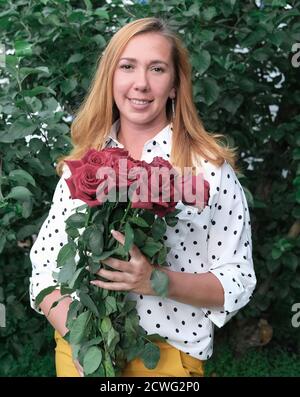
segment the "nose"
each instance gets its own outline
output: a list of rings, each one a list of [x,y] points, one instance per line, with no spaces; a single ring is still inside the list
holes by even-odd
[[[149,90],[149,84],[147,76],[147,71],[142,69],[140,69],[135,75],[135,79],[134,88],[136,91],[140,91],[144,92]]]

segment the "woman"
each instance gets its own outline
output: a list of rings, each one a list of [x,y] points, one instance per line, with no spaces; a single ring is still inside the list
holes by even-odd
[[[165,271],[169,278],[169,296],[164,299],[156,296],[150,285],[150,275],[153,268],[136,246],[130,251],[131,257],[129,263],[109,257],[105,262],[119,272],[102,270],[98,273],[108,281],[96,281],[94,285],[113,290],[126,290],[136,301],[142,327],[150,333],[159,333],[167,342],[160,342],[161,359],[155,370],[146,369],[140,360],[132,360],[124,370],[124,376],[203,376],[203,364],[213,353],[213,324],[221,327],[241,308],[248,303],[256,283],[251,254],[251,232],[248,208],[244,193],[234,172],[234,152],[218,143],[219,136],[213,136],[205,131],[199,119],[192,99],[191,72],[187,53],[180,41],[163,22],[155,18],[146,18],[129,23],[115,34],[103,54],[90,90],[72,125],[73,152],[66,159],[79,159],[90,148],[125,147],[133,158],[151,162],[154,156],[161,156],[179,168],[201,166],[210,187],[209,205],[201,213],[193,206],[185,206],[179,215],[177,227],[168,231],[165,237],[171,249],[167,259],[171,266]],[[57,289],[44,299],[39,308],[35,307],[34,298],[43,288],[56,283],[52,275],[60,247],[67,242],[64,222],[73,208],[81,203],[71,199],[65,180],[70,174],[62,160],[58,166],[58,171],[63,173],[55,192],[50,212],[31,251],[33,270],[30,287],[32,307],[46,315],[56,331],[56,363],[58,376],[82,376],[82,369],[78,362],[73,363],[70,348],[61,336],[68,332],[65,323],[71,298],[66,298],[49,312],[52,303],[61,296]],[[114,236],[119,242],[124,243],[124,235],[115,231]]]

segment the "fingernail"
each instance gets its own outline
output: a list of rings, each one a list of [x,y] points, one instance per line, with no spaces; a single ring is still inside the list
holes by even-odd
[[[113,229],[111,230],[111,234],[115,234],[116,231]]]

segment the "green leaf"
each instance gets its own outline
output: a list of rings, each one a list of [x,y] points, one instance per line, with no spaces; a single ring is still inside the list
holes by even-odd
[[[108,333],[112,327],[111,319],[110,318],[106,316],[106,317],[101,320],[100,323],[100,329],[103,333],[104,334],[108,334]]]
[[[134,239],[134,233],[132,227],[131,227],[129,222],[126,222],[125,227],[125,239],[124,250],[127,254],[132,247]]]
[[[85,226],[87,215],[85,214],[79,213],[75,213],[68,217],[67,221],[66,219],[66,224],[70,227],[78,228],[82,228]]]
[[[87,375],[91,374],[97,370],[101,363],[102,359],[102,354],[101,350],[97,347],[95,346],[91,346],[87,351],[84,356],[83,365],[84,370],[84,374]]]
[[[172,212],[166,214],[164,218],[168,226],[173,227],[178,223],[178,217],[175,215],[177,215],[182,211],[179,209],[177,209]]]
[[[132,316],[127,316],[125,319],[125,331],[127,335],[127,337],[135,338],[137,333],[137,330],[135,322]]]
[[[167,258],[168,251],[166,246],[164,246],[159,252],[157,260],[157,264],[160,265],[164,265],[166,261],[166,256]]]
[[[9,128],[4,130],[0,131],[0,142],[5,143],[12,143],[19,139],[20,139],[33,134],[36,131],[37,127],[31,120],[27,120],[19,119],[9,126]]]
[[[67,320],[66,325],[68,329],[70,329],[74,321],[77,317],[78,311],[80,309],[81,305],[80,301],[76,300],[72,301],[69,307],[69,308],[67,316]],[[63,294],[62,292],[61,290],[61,294]]]
[[[113,250],[102,252],[102,254],[97,257],[97,259],[98,261],[107,259],[108,258],[112,256],[116,253],[116,249],[113,249]]]
[[[13,181],[16,181],[19,185],[23,185],[30,184],[34,186],[36,186],[35,180],[34,179],[27,171],[20,169],[15,169],[9,173],[9,179]]]
[[[71,280],[74,275],[74,274],[76,271],[76,265],[74,257],[72,256],[73,257],[68,257],[65,261],[63,266],[59,272],[58,277],[58,282],[61,283],[67,283]]]
[[[93,225],[92,227],[92,231],[89,237],[88,244],[89,247],[92,253],[92,254],[97,256],[102,254],[104,241],[103,240],[103,229],[104,231],[103,225],[99,226]]]
[[[46,296],[54,291],[54,290],[58,288],[55,286],[51,286],[46,288],[41,291],[40,292],[36,297],[35,302],[36,306],[39,306],[40,304]]]
[[[141,217],[132,217],[128,219],[129,222],[134,224],[140,227],[147,228],[145,227],[149,227],[149,224]]]
[[[168,296],[169,278],[167,274],[160,270],[156,269],[152,271],[150,281],[151,279],[151,286],[158,296],[166,297]]]
[[[264,30],[260,29],[257,29],[253,31],[241,42],[240,46],[244,48],[251,47],[262,41],[266,37],[266,33]]]
[[[167,228],[166,223],[163,219],[158,217],[159,218],[156,218],[152,226],[152,228],[151,232],[153,237],[155,241],[159,241],[164,235],[166,232]]]
[[[153,212],[149,210],[145,210],[142,215],[142,218],[151,226],[155,219],[155,216]]]
[[[106,315],[108,316],[113,313],[117,311],[117,309],[116,298],[112,296],[108,296],[105,300]]]
[[[203,94],[205,102],[208,106],[212,105],[218,98],[220,93],[220,89],[217,83],[214,79],[208,77],[203,80]]]
[[[76,53],[74,54],[68,59],[67,64],[77,63],[81,61],[84,57],[84,55],[79,53]]]
[[[275,246],[272,250],[271,254],[272,258],[276,260],[277,259],[281,257],[282,253],[281,249],[280,249],[276,247]]]
[[[38,226],[29,224],[21,227],[17,232],[17,240],[23,240],[28,237],[31,236],[36,233],[37,229],[37,227]]]
[[[187,11],[183,11],[182,15],[187,18],[189,17],[198,16],[199,16],[200,13],[199,6],[198,4],[192,4]]]
[[[4,231],[2,230],[0,230],[0,252],[1,254],[5,246],[6,242],[6,235]]]
[[[211,6],[210,6],[206,8],[205,8],[202,13],[202,17],[203,16],[205,20],[209,21],[214,18],[217,14],[217,11],[215,7]]]
[[[144,245],[140,248],[142,252],[146,255],[151,258],[152,257],[162,248],[162,244],[158,242],[156,242],[149,238],[148,237]]]
[[[32,55],[32,51],[31,44],[25,41],[16,41],[14,46],[15,48],[15,54],[19,57]]]
[[[76,207],[76,212],[80,212],[86,210],[88,210],[89,206],[87,204],[83,204],[83,205]]]
[[[73,289],[75,285],[75,284],[78,280],[79,278],[85,270],[84,268],[80,268],[78,269],[77,269],[73,276],[73,277],[69,283],[69,288]]]
[[[108,12],[104,9],[100,8],[97,8],[94,12],[95,15],[100,18],[104,19],[109,20],[109,16]]]
[[[44,76],[49,76],[50,74],[48,67],[44,67],[43,66],[39,67],[32,68],[28,67],[21,67],[19,73],[20,73],[20,77],[21,83],[30,75],[36,74],[40,74]]]
[[[28,90],[23,90],[23,94],[25,98],[26,96],[33,97],[38,95],[41,94],[51,94],[54,96],[56,96],[56,92],[52,89],[50,87],[38,86],[37,86],[32,89]]]
[[[22,217],[26,219],[31,215],[33,206],[33,202],[32,198],[29,199],[22,202]]]
[[[14,199],[20,201],[27,201],[31,198],[32,194],[26,187],[22,186],[15,186],[17,187],[13,187],[10,192],[6,197],[6,199]]]
[[[85,5],[87,10],[90,11],[94,8],[93,7],[92,4],[90,0],[84,0]]]
[[[71,330],[70,331],[70,342],[72,345],[75,344],[79,344],[83,339],[85,334],[86,326],[90,317],[90,312],[88,311],[84,311],[86,312],[81,313],[74,322]]]
[[[193,58],[193,64],[196,73],[199,73],[199,75],[202,75],[209,67],[211,63],[211,58],[210,54],[207,50],[203,49],[196,54],[195,53],[195,58]]]
[[[117,344],[120,340],[120,338],[119,333],[114,329],[112,327],[108,333],[107,338],[107,346],[110,352],[114,353],[115,349],[115,348]]]
[[[234,96],[227,96],[225,97],[223,102],[222,105],[227,111],[233,115],[234,115],[243,102],[244,99],[242,95],[238,94]]]
[[[137,228],[138,229],[134,229],[134,242],[137,247],[139,247],[143,246],[146,239],[147,239],[147,235],[141,230]]]
[[[91,37],[91,41],[92,39],[97,45],[99,49],[100,49],[104,48],[106,44],[106,40],[105,39],[101,34],[96,34],[98,35],[94,35]]]
[[[78,84],[77,79],[74,77],[72,77],[62,83],[61,86],[61,88],[64,94],[67,95],[71,92],[74,91]]]
[[[61,248],[58,254],[57,261],[58,268],[64,265],[68,260],[73,259],[75,258],[76,252],[76,247],[74,243],[67,243]]]
[[[87,294],[83,292],[80,292],[79,295],[80,300],[82,303],[84,305],[94,314],[98,317],[99,315],[99,313],[96,305],[91,297]]]
[[[154,369],[157,365],[159,361],[160,357],[160,349],[156,344],[152,343],[147,343],[144,348],[140,357],[142,360],[146,368],[150,369]]]
[[[73,227],[66,227],[66,232],[68,235],[69,236],[74,240],[76,238],[80,236],[80,234],[77,228]]]

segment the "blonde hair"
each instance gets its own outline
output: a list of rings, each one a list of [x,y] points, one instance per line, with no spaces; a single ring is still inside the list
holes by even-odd
[[[170,157],[170,162],[181,169],[194,166],[194,159],[200,156],[210,161],[217,166],[221,166],[225,160],[235,168],[235,149],[224,146],[221,140],[226,138],[222,135],[209,133],[205,130],[199,117],[192,96],[191,67],[188,60],[189,56],[181,41],[168,27],[164,21],[151,17],[136,20],[127,24],[115,33],[98,62],[99,64],[88,92],[77,112],[71,127],[71,134],[73,145],[73,149],[69,155],[58,159],[57,172],[61,174],[64,160],[80,159],[88,149],[93,148],[97,149],[102,148],[113,124],[120,115],[113,99],[113,77],[119,59],[130,39],[139,34],[153,32],[158,33],[170,40],[172,47],[172,56],[175,73],[174,87],[176,91],[175,110],[175,116],[172,120],[171,100],[167,100],[166,111],[168,120],[173,122],[172,147]]]

